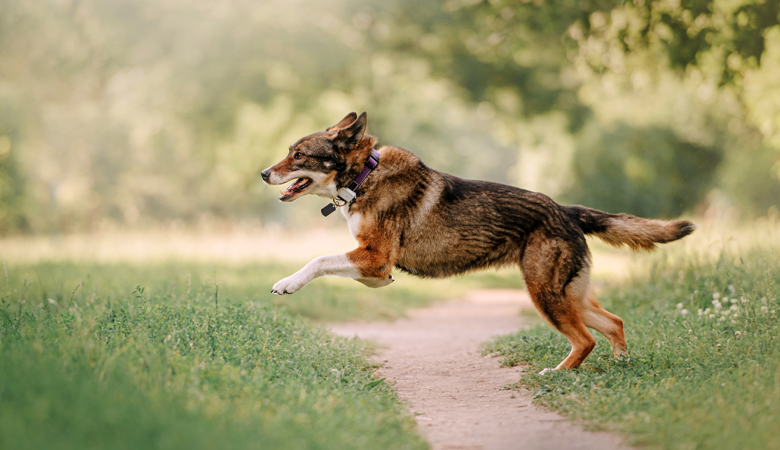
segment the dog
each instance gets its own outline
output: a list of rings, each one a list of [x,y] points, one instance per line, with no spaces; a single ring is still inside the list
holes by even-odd
[[[615,357],[627,356],[623,322],[619,317],[603,309],[593,294],[589,279],[591,256],[584,235],[592,234],[614,247],[627,246],[634,251],[654,249],[656,244],[674,241],[692,233],[697,226],[690,222],[645,219],[626,214],[611,214],[581,206],[562,206],[543,194],[497,183],[463,179],[431,169],[412,153],[399,147],[384,146],[376,150],[377,139],[366,134],[367,115],[352,112],[331,128],[302,138],[290,147],[286,159],[260,172],[264,183],[277,186],[296,179],[281,193],[279,199],[286,203],[308,194],[334,200],[323,212],[339,207],[359,248],[346,253],[315,258],[299,271],[275,284],[271,292],[281,295],[294,293],[319,276],[338,276],[352,278],[374,289],[393,283],[391,271],[395,268],[419,277],[440,278],[491,267],[518,265],[522,271],[527,289],[539,314],[554,328],[563,334],[571,344],[571,352],[554,370],[577,368],[595,347],[595,339],[587,328],[595,329],[609,340]]]

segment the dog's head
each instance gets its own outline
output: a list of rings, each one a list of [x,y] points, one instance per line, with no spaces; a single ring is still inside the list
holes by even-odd
[[[353,111],[335,125],[322,132],[314,133],[299,140],[289,148],[289,152],[286,158],[261,172],[264,182],[270,185],[280,185],[295,179],[280,195],[279,199],[284,202],[292,201],[303,195],[312,194],[328,198],[336,197],[339,188],[347,184],[350,176],[354,177],[353,172],[361,170],[377,139],[365,134],[367,123],[367,115],[365,111],[359,116]]]

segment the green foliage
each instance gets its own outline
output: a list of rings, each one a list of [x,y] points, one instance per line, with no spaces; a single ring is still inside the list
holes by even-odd
[[[574,157],[571,186],[565,196],[568,201],[611,212],[625,212],[644,217],[676,217],[685,212],[690,212],[700,201],[713,184],[716,169],[722,158],[722,149],[708,148],[679,140],[671,130],[654,128],[646,129],[636,129],[620,123],[614,130],[585,130],[585,136]]]
[[[11,267],[1,281],[3,288],[0,300],[0,437],[0,448],[255,448],[403,448],[426,448],[425,444],[413,430],[414,424],[388,386],[372,376],[374,368],[366,362],[366,349],[355,342],[337,338],[249,294],[254,288],[230,282],[205,284],[170,267],[77,267],[47,265],[22,268]]]
[[[12,156],[0,170],[6,198],[0,202],[0,215],[6,218],[0,232],[27,230],[35,232],[97,230],[107,224],[150,225],[158,222],[257,219],[296,224],[300,214],[279,206],[273,190],[259,182],[257,172],[281,158],[289,145],[303,135],[328,127],[350,110],[369,110],[369,130],[388,144],[404,146],[421,155],[431,167],[466,177],[513,183],[556,196],[571,174],[568,165],[577,133],[589,122],[607,127],[616,120],[603,118],[616,102],[634,115],[618,118],[634,127],[674,128],[680,139],[711,147],[714,142],[765,139],[767,148],[780,149],[780,106],[776,100],[776,75],[780,62],[780,32],[775,1],[692,0],[688,1],[547,0],[543,2],[401,1],[287,2],[283,1],[211,3],[139,0],[121,2],[4,0],[0,6],[0,90],[0,105],[14,104],[13,114],[0,113],[0,131],[12,141]],[[779,184],[780,178],[765,174],[764,185]],[[668,92],[670,78],[682,92]],[[762,206],[745,205],[745,211],[766,210]],[[645,95],[656,98],[656,106],[649,106]],[[730,153],[739,147],[722,146]]]
[[[637,279],[627,286],[615,287],[600,296],[606,307],[623,317],[630,354],[629,361],[615,361],[607,343],[599,334],[596,349],[580,369],[554,372],[550,375],[526,375],[519,384],[532,390],[537,400],[572,417],[582,418],[626,432],[634,443],[672,449],[773,448],[780,446],[780,438],[776,432],[780,425],[780,340],[778,336],[778,315],[780,311],[780,257],[776,250],[764,249],[735,255],[726,251],[716,262],[689,255],[674,262],[661,259],[654,265],[648,278]],[[485,352],[504,354],[506,366],[529,361],[531,374],[556,365],[569,352],[566,340],[543,325],[534,329],[498,339],[487,345]]]
[[[613,41],[624,54],[661,51],[665,54],[671,67],[677,69],[684,69],[689,66],[696,66],[705,70],[711,70],[725,83],[741,82],[747,68],[759,66],[766,49],[766,32],[780,24],[780,3],[767,0],[688,0],[680,2],[670,2],[662,0],[644,0],[616,3],[608,15],[592,14],[578,25],[584,26],[592,36]],[[595,59],[590,60],[596,67],[610,69],[611,63]],[[588,38],[586,34],[576,36],[581,40]]]
[[[10,231],[23,230],[27,227],[23,202],[24,194],[23,190],[24,182],[17,154],[19,146],[17,128],[19,111],[10,100],[0,95],[0,234],[4,234]]]
[[[215,285],[219,285],[220,296],[230,303],[235,299],[280,307],[287,313],[319,321],[372,320],[386,320],[401,318],[409,308],[423,307],[433,300],[450,297],[457,298],[467,289],[476,289],[489,287],[522,288],[523,282],[519,271],[489,272],[442,280],[424,280],[401,273],[395,273],[396,283],[381,289],[371,289],[353,280],[334,278],[318,278],[293,295],[279,296],[269,293],[274,283],[300,269],[301,265],[271,262],[240,265],[222,264],[204,264],[184,262],[133,264],[126,263],[108,264],[57,262],[47,262],[31,265],[8,264],[9,272],[21,280],[26,279],[25,295],[40,300],[51,298],[60,304],[67,302],[73,287],[80,285],[78,293],[83,293],[87,284],[103,297],[124,298],[142,280],[147,292],[159,296],[169,295],[203,301],[214,296]]]
[[[728,152],[718,174],[718,185],[722,187],[724,194],[737,206],[739,211],[753,217],[765,215],[773,208],[777,208],[780,195],[780,153],[771,148],[761,145],[751,145],[747,142],[740,152]]]

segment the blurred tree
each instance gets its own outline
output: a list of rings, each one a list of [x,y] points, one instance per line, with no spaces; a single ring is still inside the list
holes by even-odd
[[[747,69],[759,66],[766,49],[766,32],[780,24],[780,3],[772,0],[635,0],[617,3],[605,11],[594,10],[570,24],[569,37],[581,44],[589,38],[596,38],[626,55],[645,52],[663,52],[672,68],[683,70],[690,66],[694,66],[718,76],[721,83],[740,83]],[[595,54],[587,60],[598,70],[609,70],[613,67],[609,58],[597,58]]]
[[[718,185],[723,193],[732,203],[737,211],[747,218],[766,215],[772,207],[776,208],[780,207],[780,183],[766,181],[780,179],[780,154],[776,151],[761,144],[760,139],[752,141],[742,142],[738,151],[732,151],[727,153],[718,174]]]
[[[25,218],[23,203],[24,194],[22,190],[24,185],[23,178],[17,159],[18,143],[18,137],[16,131],[18,127],[13,125],[19,120],[20,115],[18,109],[14,108],[9,99],[0,96],[0,234],[18,230],[26,230],[28,225]]]
[[[670,129],[636,129],[620,123],[614,129],[606,130],[593,127],[584,131],[584,138],[574,157],[571,186],[564,196],[568,201],[615,213],[624,212],[644,217],[675,217],[685,212],[691,212],[713,185],[715,171],[723,156],[721,147],[705,147],[679,140]]]
[[[648,108],[648,96],[665,99],[667,105],[680,102],[666,91],[670,72],[677,77],[688,98],[710,103],[699,113],[661,108],[667,116],[658,125],[685,132],[685,139],[707,148],[714,140],[738,141],[753,140],[756,134],[763,135],[769,147],[780,151],[780,102],[778,92],[777,74],[780,69],[780,2],[773,0],[609,0],[522,2],[503,0],[479,1],[452,0],[446,5],[458,17],[471,17],[458,23],[468,30],[460,33],[462,44],[455,46],[470,53],[483,64],[492,64],[489,70],[502,71],[526,97],[529,91],[542,93],[542,98],[554,98],[550,85],[567,86],[572,90],[558,92],[556,101],[536,102],[530,113],[540,114],[552,105],[569,114],[572,132],[592,117],[592,109],[605,110],[604,103],[621,105],[620,110],[632,108],[653,115]],[[521,77],[512,75],[511,60],[522,61],[525,54],[533,55],[532,62],[553,61],[549,75],[537,87],[524,82]],[[750,182],[756,192],[774,193],[780,186],[780,171],[760,170],[753,166]],[[765,201],[746,202],[744,196],[737,203],[746,211],[766,211]],[[743,147],[737,144],[720,147],[741,155]],[[668,172],[660,171],[656,183],[666,184]],[[716,163],[703,166],[696,171],[714,171],[718,167]],[[730,191],[736,186],[720,177],[724,190]],[[493,74],[488,83],[501,84],[502,76]],[[635,122],[646,127],[652,120],[637,118]],[[481,92],[478,84],[469,92]],[[576,102],[561,100],[576,97]],[[584,142],[578,149],[588,148]]]
[[[281,157],[296,138],[330,125],[349,110],[369,110],[369,129],[386,143],[409,148],[434,167],[463,176],[505,182],[546,181],[530,185],[555,195],[569,175],[568,164],[584,124],[609,124],[605,111],[622,111],[618,119],[644,129],[671,128],[684,141],[708,148],[723,137],[731,143],[761,133],[767,148],[780,148],[780,103],[775,75],[780,68],[780,29],[775,24],[777,1],[705,0],[678,1],[566,0],[527,1],[339,0],[325,3],[308,0],[242,1],[180,0],[0,0],[0,100],[10,98],[22,114],[0,116],[0,129],[12,145],[4,167],[6,204],[25,220],[7,222],[3,231],[24,226],[34,231],[95,228],[108,221],[136,225],[178,219],[193,223],[205,217],[295,221],[296,209],[278,207],[273,190],[257,183],[256,172]],[[668,106],[654,108],[655,123],[637,117],[650,112],[648,98]],[[669,73],[682,80],[669,89]],[[738,151],[739,145],[722,145],[726,151]],[[763,180],[778,181],[761,171]]]
[[[453,81],[465,90],[467,98],[475,102],[487,101],[512,114],[528,117],[553,111],[564,111],[569,118],[571,130],[577,130],[589,116],[589,109],[577,98],[576,91],[580,81],[570,72],[565,70],[570,64],[562,36],[571,24],[586,18],[592,11],[611,8],[617,3],[613,0],[550,0],[543,2],[529,2],[450,0],[444,3],[405,0],[383,4],[378,9],[378,19],[390,29],[397,30],[386,37],[379,36],[378,47],[398,52],[419,54],[431,63],[435,74]],[[507,100],[508,92],[515,101]]]

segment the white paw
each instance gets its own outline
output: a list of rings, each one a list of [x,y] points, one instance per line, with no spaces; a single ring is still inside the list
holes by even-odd
[[[539,375],[543,375],[551,373],[556,369],[550,368],[546,368],[539,372]]]
[[[299,290],[308,282],[305,278],[298,273],[296,273],[279,281],[274,285],[271,292],[277,295],[292,294]]]

